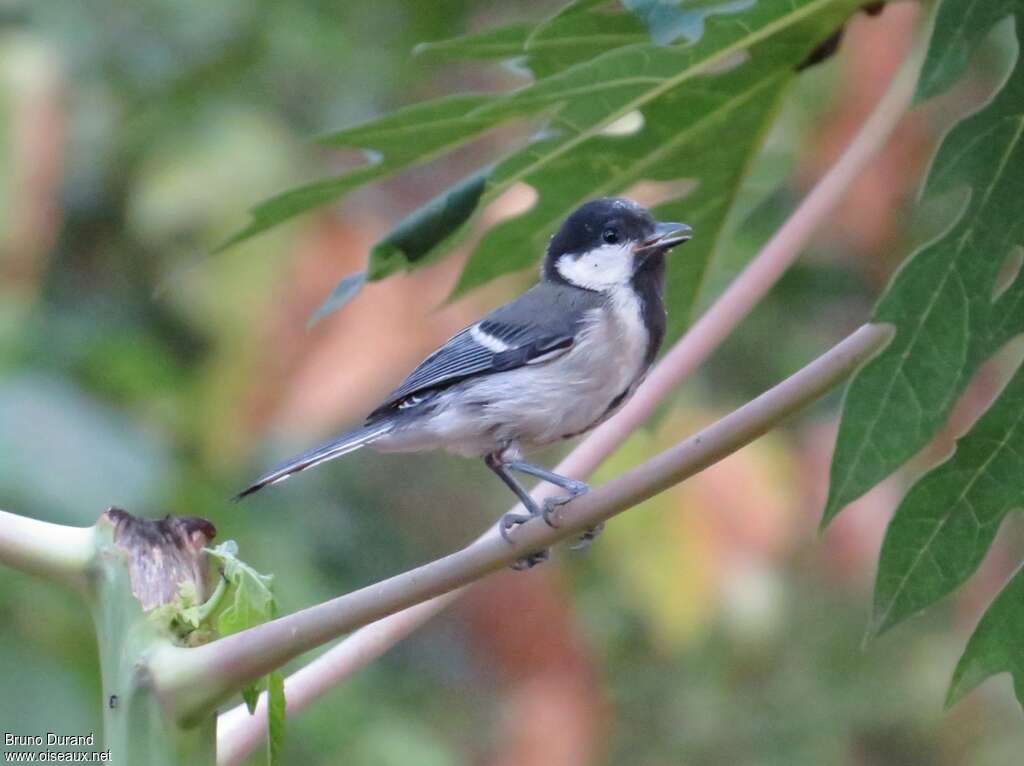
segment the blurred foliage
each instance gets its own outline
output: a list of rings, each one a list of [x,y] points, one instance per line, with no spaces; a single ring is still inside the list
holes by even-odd
[[[293,348],[346,333],[346,314],[336,315],[305,336],[272,333],[294,307],[284,286],[301,267],[314,270],[315,303],[329,292],[343,255],[324,245],[311,257],[312,225],[286,227],[210,259],[203,254],[231,233],[249,201],[347,163],[332,150],[304,146],[302,137],[374,118],[400,105],[512,81],[501,65],[408,56],[415,43],[549,18],[556,4],[384,1],[368,5],[319,2],[61,0],[4,4],[0,21],[0,508],[63,523],[90,524],[111,503],[151,517],[173,512],[209,517],[259,571],[272,571],[281,611],[292,611],[403,569],[462,544],[505,508],[508,498],[478,464],[444,456],[355,455],[242,507],[226,501],[256,469],[320,434],[276,434],[255,393]],[[500,763],[508,734],[526,725],[517,702],[537,679],[485,647],[501,638],[535,653],[527,669],[563,644],[591,682],[586,697],[594,727],[590,762],[646,764],[973,764],[999,766],[1015,761],[1024,742],[1008,688],[985,689],[944,715],[938,704],[962,639],[950,625],[972,602],[941,607],[865,653],[859,647],[865,584],[838,564],[870,534],[839,520],[824,542],[812,535],[825,442],[816,439],[836,410],[835,398],[701,479],[617,520],[587,555],[559,556],[550,578],[519,586],[551,600],[564,623],[532,622],[536,601],[511,615],[513,629],[495,638],[494,620],[475,621],[464,606],[432,623],[290,722],[282,763],[371,765]],[[876,283],[853,247],[828,232],[681,396],[656,430],[636,435],[601,475],[605,478],[661,449],[805,362],[867,314]],[[71,595],[6,570],[0,578],[0,674],[11,693],[0,695],[0,721],[13,732],[87,733],[99,727],[97,653],[86,611]],[[706,305],[792,207],[803,157],[834,106],[850,96],[839,73],[849,60],[841,57],[796,79],[741,188],[700,298]],[[380,237],[379,221],[412,210],[478,164],[471,154],[352,198],[343,216],[316,219],[348,241],[361,231]],[[510,581],[496,578],[482,586],[500,613],[510,595]],[[567,715],[562,697],[528,697],[544,715]],[[324,407],[318,428],[338,428],[351,413]],[[899,244],[918,237],[915,219],[900,214]],[[557,718],[545,720],[544,737],[572,728]],[[35,175],[41,157],[55,160],[52,179]],[[32,218],[41,200],[52,203],[53,215]],[[539,675],[562,684],[561,664]],[[332,386],[353,373],[341,359]],[[374,306],[384,296],[367,290],[359,300]],[[33,219],[35,239],[16,236]],[[879,519],[878,505],[852,515]]]

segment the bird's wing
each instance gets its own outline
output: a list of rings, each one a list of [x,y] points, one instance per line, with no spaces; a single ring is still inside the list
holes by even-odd
[[[417,394],[446,387],[471,377],[505,371],[524,366],[548,361],[568,351],[574,343],[586,311],[596,305],[592,300],[575,300],[553,292],[549,285],[539,285],[516,300],[461,331],[423,361],[371,416],[379,415],[401,405]]]
[[[470,377],[507,370],[550,359],[568,350],[574,342],[574,334],[546,334],[536,328],[484,320],[463,330],[421,363],[391,395],[380,409],[388,409],[425,390],[443,388]]]

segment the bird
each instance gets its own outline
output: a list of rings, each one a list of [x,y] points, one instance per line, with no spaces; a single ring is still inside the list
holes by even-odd
[[[382,452],[413,452],[437,449],[480,459],[516,495],[526,513],[508,512],[499,520],[499,532],[508,541],[513,528],[537,516],[556,527],[553,511],[589,490],[587,483],[558,474],[525,460],[523,453],[588,432],[610,417],[631,397],[651,367],[665,335],[667,316],[664,299],[665,254],[691,238],[692,230],[687,224],[658,222],[647,209],[630,199],[613,197],[589,200],[570,214],[549,241],[536,285],[457,333],[431,354],[356,428],[294,458],[263,475],[236,496],[237,501],[300,472],[367,446]],[[555,485],[566,492],[537,504],[514,474],[531,476]],[[519,560],[515,568],[527,568],[548,557],[544,550]],[[587,544],[600,530],[586,532],[581,540]]]

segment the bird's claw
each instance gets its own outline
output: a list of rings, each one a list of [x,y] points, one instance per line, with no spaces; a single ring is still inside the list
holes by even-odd
[[[509,512],[503,515],[499,522],[499,531],[503,539],[509,543],[513,543],[510,534],[511,530],[535,517],[535,515]],[[516,571],[525,571],[545,561],[550,557],[547,549],[525,555],[512,564],[511,568]]]
[[[577,551],[586,550],[601,533],[605,527],[603,522],[587,530],[570,546],[571,550]]]
[[[562,506],[567,504],[579,496],[589,491],[589,485],[583,482],[573,480],[566,488],[569,494],[567,495],[557,495],[548,497],[543,501],[542,512],[542,516],[545,522],[552,528],[558,528],[560,525],[557,515],[558,509]]]
[[[549,550],[545,549],[527,555],[519,559],[510,566],[514,571],[523,571],[528,570],[535,566],[548,560],[549,556]]]
[[[539,514],[550,527],[558,528],[557,510],[561,507],[590,490],[590,486],[583,482],[572,480],[566,487],[568,494],[549,497],[544,500]],[[499,531],[503,539],[511,545],[513,541],[510,534],[514,528],[531,520],[538,514],[509,512],[503,515],[499,522]],[[522,557],[512,565],[512,569],[519,571],[527,570],[549,559],[549,551],[545,549]],[[586,548],[604,525],[599,527],[585,532],[573,549]]]
[[[566,488],[570,495],[570,496],[574,498],[589,491],[590,487],[586,482],[571,479]]]
[[[575,498],[571,495],[559,495],[545,498],[542,505],[542,511],[541,515],[547,525],[552,528],[557,529],[560,525],[558,514],[560,508]]]
[[[503,539],[510,544],[513,542],[510,536],[511,530],[533,518],[532,514],[525,514],[510,512],[503,515],[499,522],[499,531]]]

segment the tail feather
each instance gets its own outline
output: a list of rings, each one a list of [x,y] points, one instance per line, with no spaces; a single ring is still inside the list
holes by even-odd
[[[233,500],[238,501],[268,486],[282,481],[294,474],[356,450],[380,438],[393,428],[393,423],[380,423],[359,428],[342,435],[336,439],[310,450],[290,460],[264,475],[251,485],[235,496]]]

